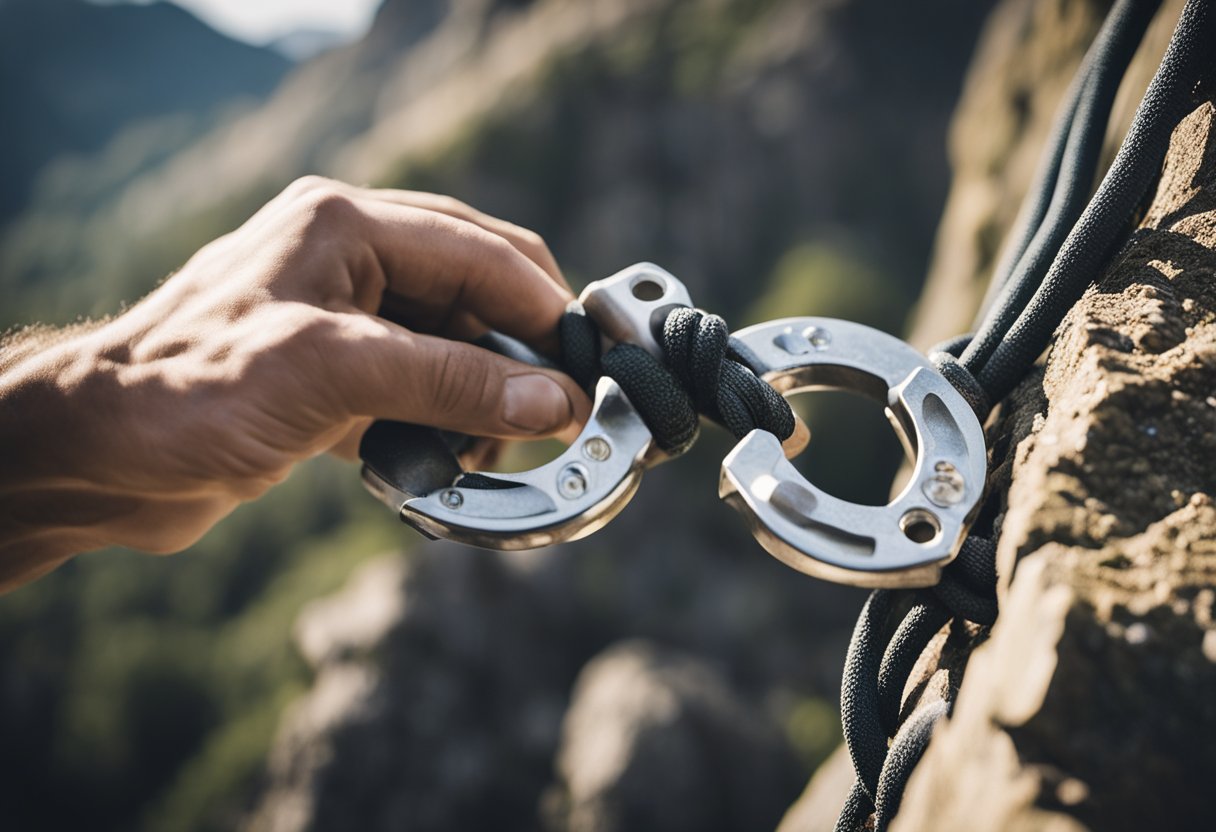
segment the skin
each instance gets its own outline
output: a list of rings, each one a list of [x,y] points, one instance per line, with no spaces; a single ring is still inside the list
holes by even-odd
[[[491,327],[551,353],[555,350],[556,324],[573,295],[540,237],[446,197],[414,192],[360,189],[315,177],[295,182],[237,230],[200,250],[181,270],[128,312],[101,324],[16,340],[0,358],[0,592],[29,581],[77,554],[114,544],[158,554],[176,552],[190,545],[242,502],[254,499],[285,478],[297,462],[329,451],[350,458],[373,417],[409,421],[496,439],[573,436],[590,413],[590,402],[572,380],[462,343]],[[479,446],[480,461],[493,453],[493,442]]]

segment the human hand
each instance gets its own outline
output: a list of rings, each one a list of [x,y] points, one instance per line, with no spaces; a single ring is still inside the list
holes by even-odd
[[[374,417],[409,421],[486,437],[528,438],[575,432],[591,410],[587,396],[564,374],[533,368],[462,342],[493,328],[546,351],[556,348],[556,324],[572,295],[539,236],[444,197],[410,192],[359,189],[315,177],[297,181],[237,230],[203,248],[175,275],[128,312],[90,331],[67,335],[50,346],[0,359],[0,446],[9,459],[0,475],[0,589],[25,581],[80,552],[114,543],[156,553],[184,549],[242,501],[256,497],[284,478],[297,461],[331,450],[351,456],[363,430]]]

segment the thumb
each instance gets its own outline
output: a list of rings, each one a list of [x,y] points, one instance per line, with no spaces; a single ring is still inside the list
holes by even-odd
[[[358,362],[339,362],[345,368],[338,373],[345,403],[352,415],[394,419],[477,435],[507,438],[537,438],[562,433],[582,425],[590,415],[591,401],[571,378],[561,373],[524,364],[470,344],[417,333],[369,316],[375,323],[370,337],[359,337]]]

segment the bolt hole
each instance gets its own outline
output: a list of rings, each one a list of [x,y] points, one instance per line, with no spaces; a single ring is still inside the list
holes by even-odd
[[[632,285],[631,290],[634,297],[639,300],[648,302],[658,300],[665,294],[665,288],[663,284],[653,279],[647,278],[642,278]]]
[[[900,520],[900,529],[909,540],[915,543],[924,544],[931,542],[940,534],[941,528],[940,523],[936,516],[929,512],[921,509],[914,509],[905,513]]]

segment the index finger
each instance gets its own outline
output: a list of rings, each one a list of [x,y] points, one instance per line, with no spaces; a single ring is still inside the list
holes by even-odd
[[[571,289],[555,259],[540,235],[528,229],[486,213],[450,196],[426,192],[385,189],[368,190],[363,192],[371,197],[399,204],[408,205],[433,211],[473,223],[504,238],[547,273],[551,279],[567,290]]]
[[[542,268],[501,237],[468,221],[416,207],[379,200],[359,199],[357,203],[365,219],[365,236],[382,268],[387,290],[414,304],[441,311],[449,317],[465,310],[490,327],[538,346],[554,346],[557,324],[573,294],[553,281]]]

